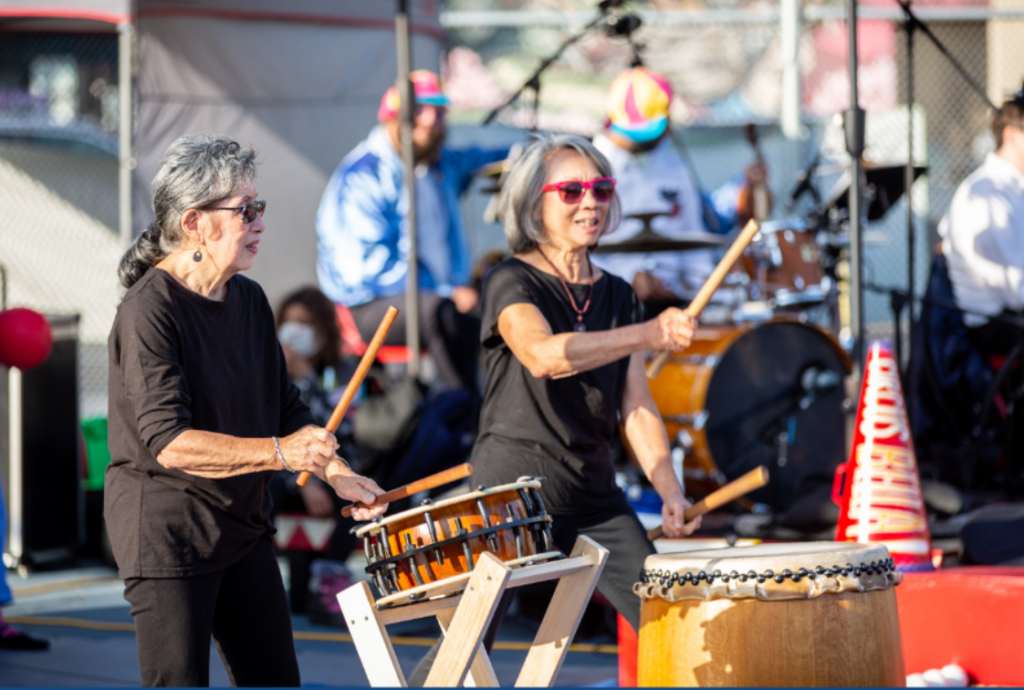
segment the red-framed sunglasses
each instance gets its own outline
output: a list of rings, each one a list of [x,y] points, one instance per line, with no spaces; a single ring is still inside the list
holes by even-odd
[[[543,192],[558,191],[561,201],[567,204],[577,204],[582,199],[586,189],[590,189],[596,201],[603,203],[610,202],[614,195],[616,180],[612,178],[598,178],[588,181],[567,181],[549,184],[543,187]]]

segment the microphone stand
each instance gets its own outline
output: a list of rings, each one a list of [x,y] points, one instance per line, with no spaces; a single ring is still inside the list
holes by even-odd
[[[535,71],[513,95],[504,103],[492,109],[483,122],[483,125],[489,125],[494,121],[498,114],[516,102],[528,89],[534,92],[534,114],[532,131],[537,131],[537,114],[539,106],[540,80],[541,75],[555,62],[560,58],[566,49],[577,42],[598,26],[602,21],[606,21],[610,10],[622,4],[624,0],[603,0],[598,4],[599,14],[578,32],[565,40],[554,53],[542,61]],[[638,54],[634,59],[639,60]]]

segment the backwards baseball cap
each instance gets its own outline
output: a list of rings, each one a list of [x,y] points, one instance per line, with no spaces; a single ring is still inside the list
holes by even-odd
[[[634,67],[620,74],[612,83],[608,91],[606,104],[610,130],[639,143],[652,141],[661,136],[666,130],[673,90],[664,76],[643,67]]]
[[[442,85],[439,77],[434,73],[427,70],[417,70],[410,73],[410,78],[413,83],[417,103],[423,105],[445,106],[449,105],[449,100],[442,90]],[[393,85],[387,90],[382,98],[377,116],[380,123],[398,116],[400,105],[400,96],[397,87]]]

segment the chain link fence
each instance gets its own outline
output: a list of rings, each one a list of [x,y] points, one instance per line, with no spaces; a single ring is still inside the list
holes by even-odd
[[[761,150],[769,166],[774,218],[799,220],[814,207],[810,194],[788,205],[799,172],[820,155],[813,183],[825,202],[843,193],[842,169],[848,162],[839,115],[849,104],[845,10],[841,4],[804,3],[798,22],[798,55],[789,63],[799,74],[799,91],[782,87],[787,57],[780,3],[719,1],[706,3],[655,0],[627,5],[643,22],[629,39],[595,30],[571,45],[540,79],[539,104],[530,90],[498,119],[508,125],[593,135],[604,126],[604,92],[613,78],[639,55],[645,65],[666,75],[676,89],[672,109],[677,141],[704,189],[714,189],[742,171],[756,157],[742,130],[748,122],[759,125]],[[915,292],[923,293],[937,237],[936,228],[956,188],[993,147],[989,107],[921,31],[914,34],[913,119],[907,114],[907,37],[898,5],[879,1],[861,3],[858,37],[860,106],[868,112],[866,163],[876,169],[906,164],[912,119],[913,161],[928,170],[912,187]],[[442,19],[451,35],[445,74],[455,103],[450,121],[466,125],[470,140],[523,138],[523,134],[497,130],[489,136],[473,125],[516,90],[541,62],[596,14],[596,3],[582,0],[544,0],[505,2],[498,0],[451,0]],[[1024,7],[997,3],[914,3],[920,18],[997,104],[1020,87],[1024,72]],[[866,224],[863,243],[865,295],[866,338],[893,337],[894,327],[887,288],[908,289],[908,195],[902,195],[903,171],[895,172],[898,184],[877,182],[867,194],[899,198],[882,217]],[[486,200],[470,199],[466,209],[475,234],[473,247],[478,256],[502,241],[500,229],[479,219]],[[795,136],[784,136],[779,121],[786,99],[798,99],[802,130]]]
[[[5,24],[0,27],[0,208],[0,262],[6,269],[8,306],[25,306],[47,314],[80,314],[80,414],[84,417],[107,414],[107,364],[106,341],[120,295],[115,269],[123,249],[118,236],[118,41],[116,33],[75,33],[23,31]]]

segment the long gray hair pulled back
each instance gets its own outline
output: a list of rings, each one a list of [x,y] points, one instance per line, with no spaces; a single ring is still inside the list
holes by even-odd
[[[516,162],[502,188],[498,203],[498,216],[503,224],[505,236],[510,250],[517,254],[533,249],[547,240],[541,217],[544,194],[542,190],[547,179],[550,160],[558,150],[573,150],[591,162],[598,171],[600,177],[613,177],[612,168],[606,157],[588,141],[579,135],[541,135],[524,152]],[[612,200],[601,234],[605,234],[615,229],[621,220],[621,206],[617,194]]]
[[[163,155],[159,169],[152,183],[152,203],[156,220],[139,236],[121,259],[118,272],[121,284],[129,288],[153,266],[170,254],[183,248],[188,238],[181,226],[182,216],[190,209],[202,209],[231,196],[255,179],[257,151],[251,147],[245,148],[227,137],[204,134],[183,135],[173,142]]]

